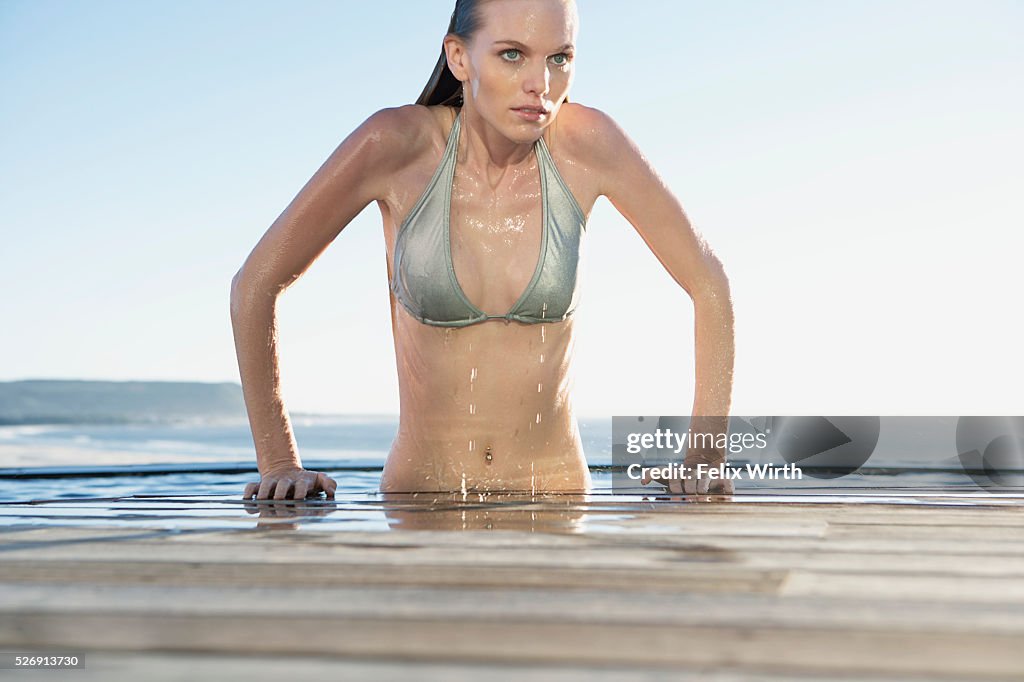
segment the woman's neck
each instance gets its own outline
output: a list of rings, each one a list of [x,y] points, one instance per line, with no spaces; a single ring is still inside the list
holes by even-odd
[[[496,171],[502,174],[510,169],[520,168],[532,164],[531,156],[535,142],[524,143],[511,140],[490,125],[468,107],[464,106],[461,111],[461,138],[459,148],[459,161],[464,165],[489,177]]]

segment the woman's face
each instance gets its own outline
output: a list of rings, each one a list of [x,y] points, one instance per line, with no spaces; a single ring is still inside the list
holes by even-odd
[[[575,3],[571,0],[489,0],[481,4],[481,25],[468,45],[463,46],[460,41],[447,40],[449,64],[457,78],[462,81],[466,105],[508,138],[520,142],[534,142],[553,120],[572,83],[574,70],[574,53],[578,24]]]

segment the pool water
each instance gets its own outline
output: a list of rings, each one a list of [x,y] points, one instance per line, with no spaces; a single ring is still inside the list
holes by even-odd
[[[607,468],[592,468],[594,488],[590,494],[494,494],[460,493],[382,494],[378,491],[381,470],[365,467],[344,469],[321,468],[340,483],[334,501],[322,497],[299,501],[244,501],[241,496],[247,482],[259,479],[255,472],[213,472],[191,471],[141,475],[58,476],[0,479],[0,526],[61,526],[128,527],[177,531],[227,529],[361,530],[365,531],[481,529],[556,532],[610,531],[628,526],[624,522],[638,515],[680,510],[680,505],[708,504],[709,499],[666,494],[659,488],[612,488],[612,475]],[[981,489],[966,476],[940,472],[905,472],[896,474],[856,473],[836,480],[768,481],[740,481],[733,496],[713,501],[735,504],[756,503],[816,504],[845,503],[962,506],[1018,505],[1024,502],[1024,490],[993,492]]]

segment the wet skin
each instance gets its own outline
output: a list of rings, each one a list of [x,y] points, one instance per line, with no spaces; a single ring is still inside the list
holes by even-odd
[[[587,217],[599,196],[606,196],[640,234],[662,264],[693,299],[697,316],[697,412],[727,415],[731,391],[732,321],[728,285],[720,264],[688,222],[680,205],[633,143],[608,116],[595,109],[564,101],[572,82],[576,36],[575,5],[557,0],[504,0],[483,4],[484,24],[468,45],[450,35],[444,42],[450,69],[464,85],[465,100],[452,195],[450,229],[453,266],[461,289],[476,307],[495,316],[508,312],[525,289],[537,265],[541,236],[541,192],[534,142],[543,135],[559,173]],[[381,491],[587,491],[591,484],[570,399],[574,320],[533,325],[494,319],[463,328],[434,328],[415,319],[390,297],[401,406],[400,426],[381,477]],[[280,398],[271,305],[266,302],[294,281],[362,208],[375,201],[381,212],[390,278],[397,231],[438,168],[457,109],[410,105],[378,111],[341,144],[266,234],[236,278],[231,302],[245,395],[260,462],[261,482],[246,488],[246,496],[281,499],[332,490],[337,482],[302,469]],[[543,107],[546,116],[522,115],[521,107]]]

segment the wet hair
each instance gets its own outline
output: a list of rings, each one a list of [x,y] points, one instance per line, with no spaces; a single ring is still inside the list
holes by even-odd
[[[446,53],[442,44],[440,56],[432,74],[426,86],[416,102],[421,105],[435,105],[462,106],[463,102],[462,84],[454,75],[448,67]],[[480,5],[488,0],[457,0],[446,35],[458,36],[468,43],[481,25]]]
[[[446,53],[442,44],[440,56],[429,81],[415,103],[421,105],[440,105],[460,107],[464,104],[462,83],[457,79],[448,67]],[[446,35],[454,35],[460,37],[467,43],[471,41],[481,24],[481,5],[491,0],[457,0]],[[563,101],[569,102],[567,95]]]

